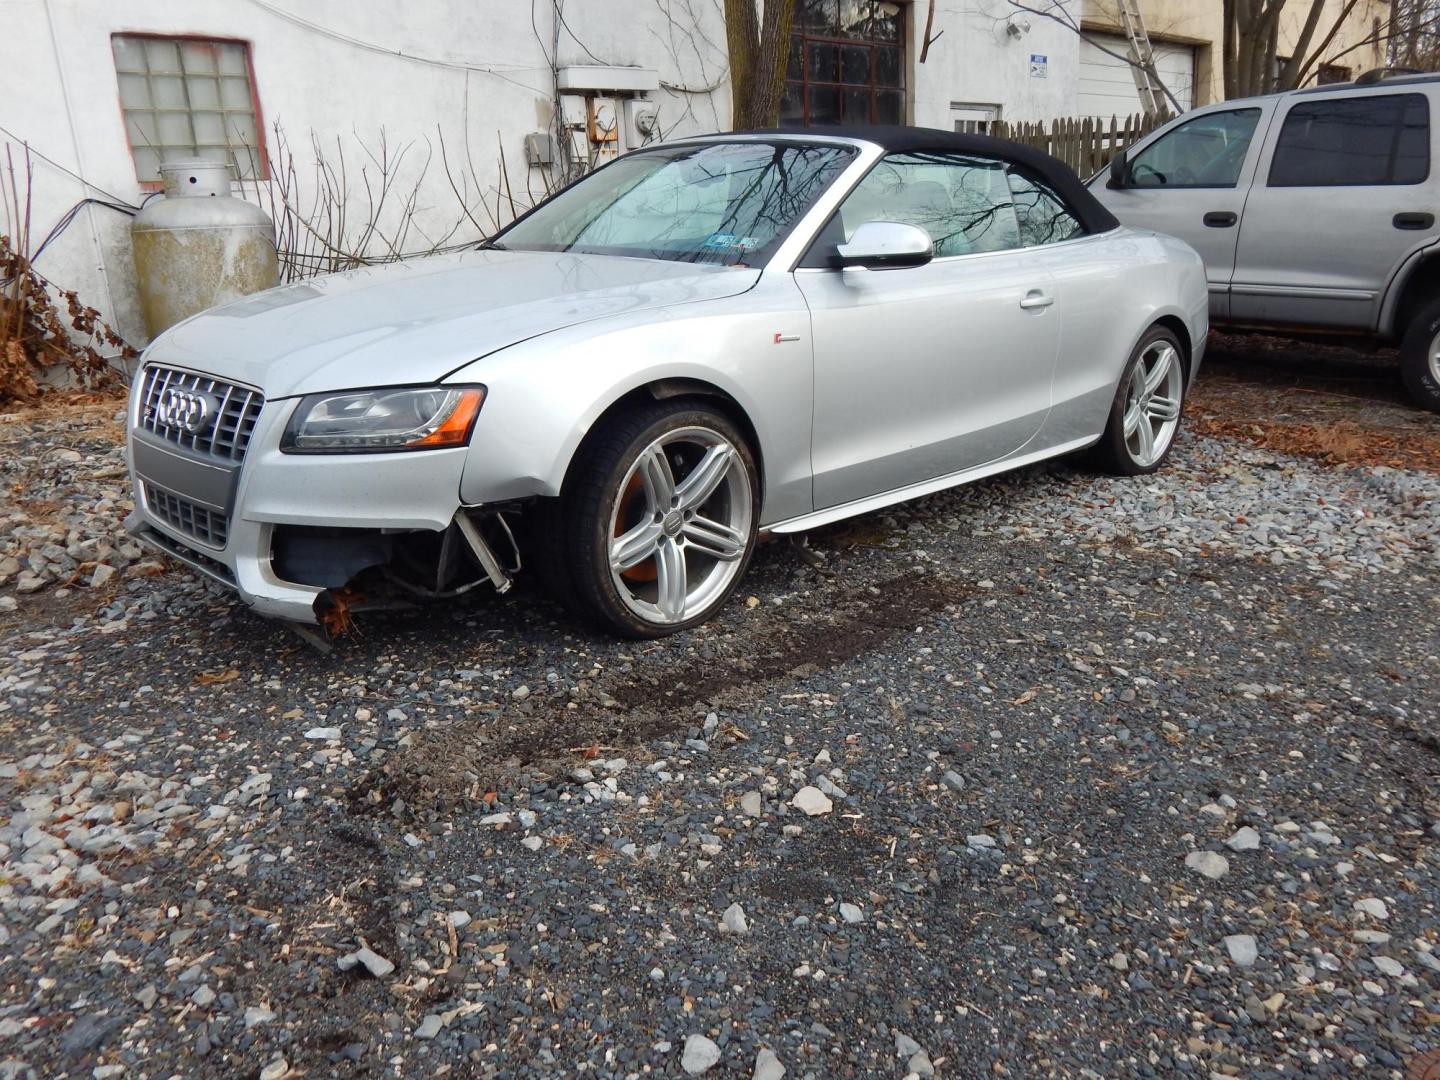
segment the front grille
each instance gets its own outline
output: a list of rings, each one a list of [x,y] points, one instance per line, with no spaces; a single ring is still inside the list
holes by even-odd
[[[150,366],[145,371],[139,420],[141,428],[171,443],[199,454],[235,463],[242,462],[264,402],[262,393],[207,376],[168,367]],[[158,416],[158,404],[169,389],[203,395],[213,401],[214,417],[198,434],[166,423]]]
[[[220,549],[225,546],[228,536],[228,518],[222,513],[184,498],[148,482],[142,482],[147,507],[154,516],[179,531],[210,547]]]

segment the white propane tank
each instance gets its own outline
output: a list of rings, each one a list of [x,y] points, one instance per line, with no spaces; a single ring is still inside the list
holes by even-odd
[[[202,160],[175,160],[160,165],[165,197],[150,200],[133,219],[131,231],[139,297],[147,331],[152,337],[193,314],[278,284],[278,266],[272,222],[262,209],[230,195],[231,166],[225,162]]]

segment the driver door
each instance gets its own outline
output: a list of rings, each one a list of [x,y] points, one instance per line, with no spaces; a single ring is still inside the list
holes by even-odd
[[[1201,255],[1205,263],[1212,316],[1220,320],[1229,317],[1229,292],[1234,270],[1241,219],[1262,141],[1256,134],[1270,105],[1209,112],[1168,129],[1135,152],[1127,163],[1128,178],[1125,188],[1111,188],[1099,179],[1090,188],[1123,224],[1169,234],[1185,240]]]
[[[887,156],[854,188],[794,274],[811,312],[815,379],[812,448],[815,509],[824,509],[982,465],[1011,453],[1036,435],[1048,411],[1059,343],[1060,299],[1042,258],[1024,249],[1007,172],[1002,161],[952,153],[917,152]],[[924,265],[887,269],[835,269],[829,265],[838,243],[847,241],[859,225],[871,221],[898,221],[925,229],[935,244],[935,257]]]

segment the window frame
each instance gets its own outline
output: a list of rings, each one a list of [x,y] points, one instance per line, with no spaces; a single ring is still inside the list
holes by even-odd
[[[1023,229],[1013,201],[1014,193],[1010,185],[1011,175],[1019,176],[1039,189],[1050,192],[1074,218],[1080,229],[1073,235],[1052,243],[1032,244],[1021,243],[1011,247],[937,255],[924,265],[948,262],[959,259],[974,259],[1025,251],[1053,248],[1060,245],[1091,238],[1096,234],[1090,230],[1068,201],[1046,181],[1012,160],[959,150],[941,149],[908,151],[883,151],[851,185],[834,208],[812,235],[804,250],[792,267],[792,271],[838,271],[831,261],[834,252],[824,250],[826,245],[834,246],[826,236],[847,202],[875,171],[893,157],[916,153],[930,153],[995,162],[999,164],[1012,199],[1010,206],[1015,219],[1017,237],[1023,238]]]
[[[115,62],[114,43],[117,38],[173,42],[178,46],[186,44],[207,45],[237,45],[242,48],[256,137],[255,141],[256,169],[253,177],[240,177],[238,167],[232,182],[249,180],[264,182],[271,180],[265,130],[254,67],[254,45],[249,39],[221,35],[189,34],[173,34],[133,30],[117,30],[109,34],[111,67],[116,79],[116,98],[123,134],[136,174],[136,181],[142,191],[154,192],[163,190],[163,179],[148,180],[139,178],[135,149],[129,133],[127,109],[120,91],[120,74],[139,74],[121,70]],[[187,106],[185,112],[189,115],[193,110]],[[147,64],[147,82],[151,76]]]
[[[1125,187],[1134,190],[1146,191],[1191,190],[1234,190],[1239,188],[1245,175],[1245,165],[1254,149],[1264,118],[1264,108],[1258,105],[1216,109],[1187,119],[1171,128],[1161,132],[1138,148],[1134,153],[1127,153],[1125,165]],[[1234,182],[1227,184],[1215,183],[1165,184],[1140,184],[1135,181],[1134,170],[1140,154],[1145,153],[1165,140],[1174,136],[1193,124],[1197,124],[1221,115],[1253,113],[1256,117]]]
[[[1289,190],[1372,187],[1416,187],[1426,184],[1431,179],[1434,163],[1431,143],[1433,138],[1433,118],[1429,97],[1426,93],[1396,89],[1382,93],[1350,94],[1312,98],[1297,98],[1278,118],[1278,124],[1266,168],[1264,186],[1268,189]],[[1398,180],[1329,182],[1323,183],[1275,183],[1274,171],[1281,152],[1286,128],[1292,116],[1299,110],[1358,101],[1396,100],[1409,98],[1421,102],[1425,116],[1425,170],[1418,179],[1403,181]],[[1403,111],[1410,105],[1401,105],[1403,120]]]
[[[781,102],[790,87],[799,88],[801,110],[798,125],[806,129],[821,132],[832,126],[882,123],[876,118],[879,92],[898,93],[900,109],[896,124],[908,123],[910,109],[908,68],[910,15],[909,4],[904,4],[898,13],[899,33],[895,41],[871,37],[847,37],[840,33],[795,26],[790,33],[786,48],[786,73],[781,85]],[[810,79],[808,55],[810,44],[832,45],[838,49],[858,46],[869,51],[869,77],[866,83]],[[865,89],[868,93],[869,113],[864,120],[843,117],[835,124],[812,124],[809,94],[811,87],[832,89],[839,93],[842,112],[845,91]],[[880,84],[876,78],[876,52],[880,48],[893,49],[898,53],[898,85]],[[800,50],[800,78],[791,78],[789,74],[790,57],[798,43]],[[838,74],[843,75],[843,60],[836,63],[842,65]]]

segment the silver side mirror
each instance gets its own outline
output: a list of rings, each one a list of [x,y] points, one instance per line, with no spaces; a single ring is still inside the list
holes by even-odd
[[[934,257],[934,243],[925,229],[911,224],[889,221],[871,221],[859,225],[846,243],[837,245],[836,264],[842,267],[892,268],[923,265]]]

